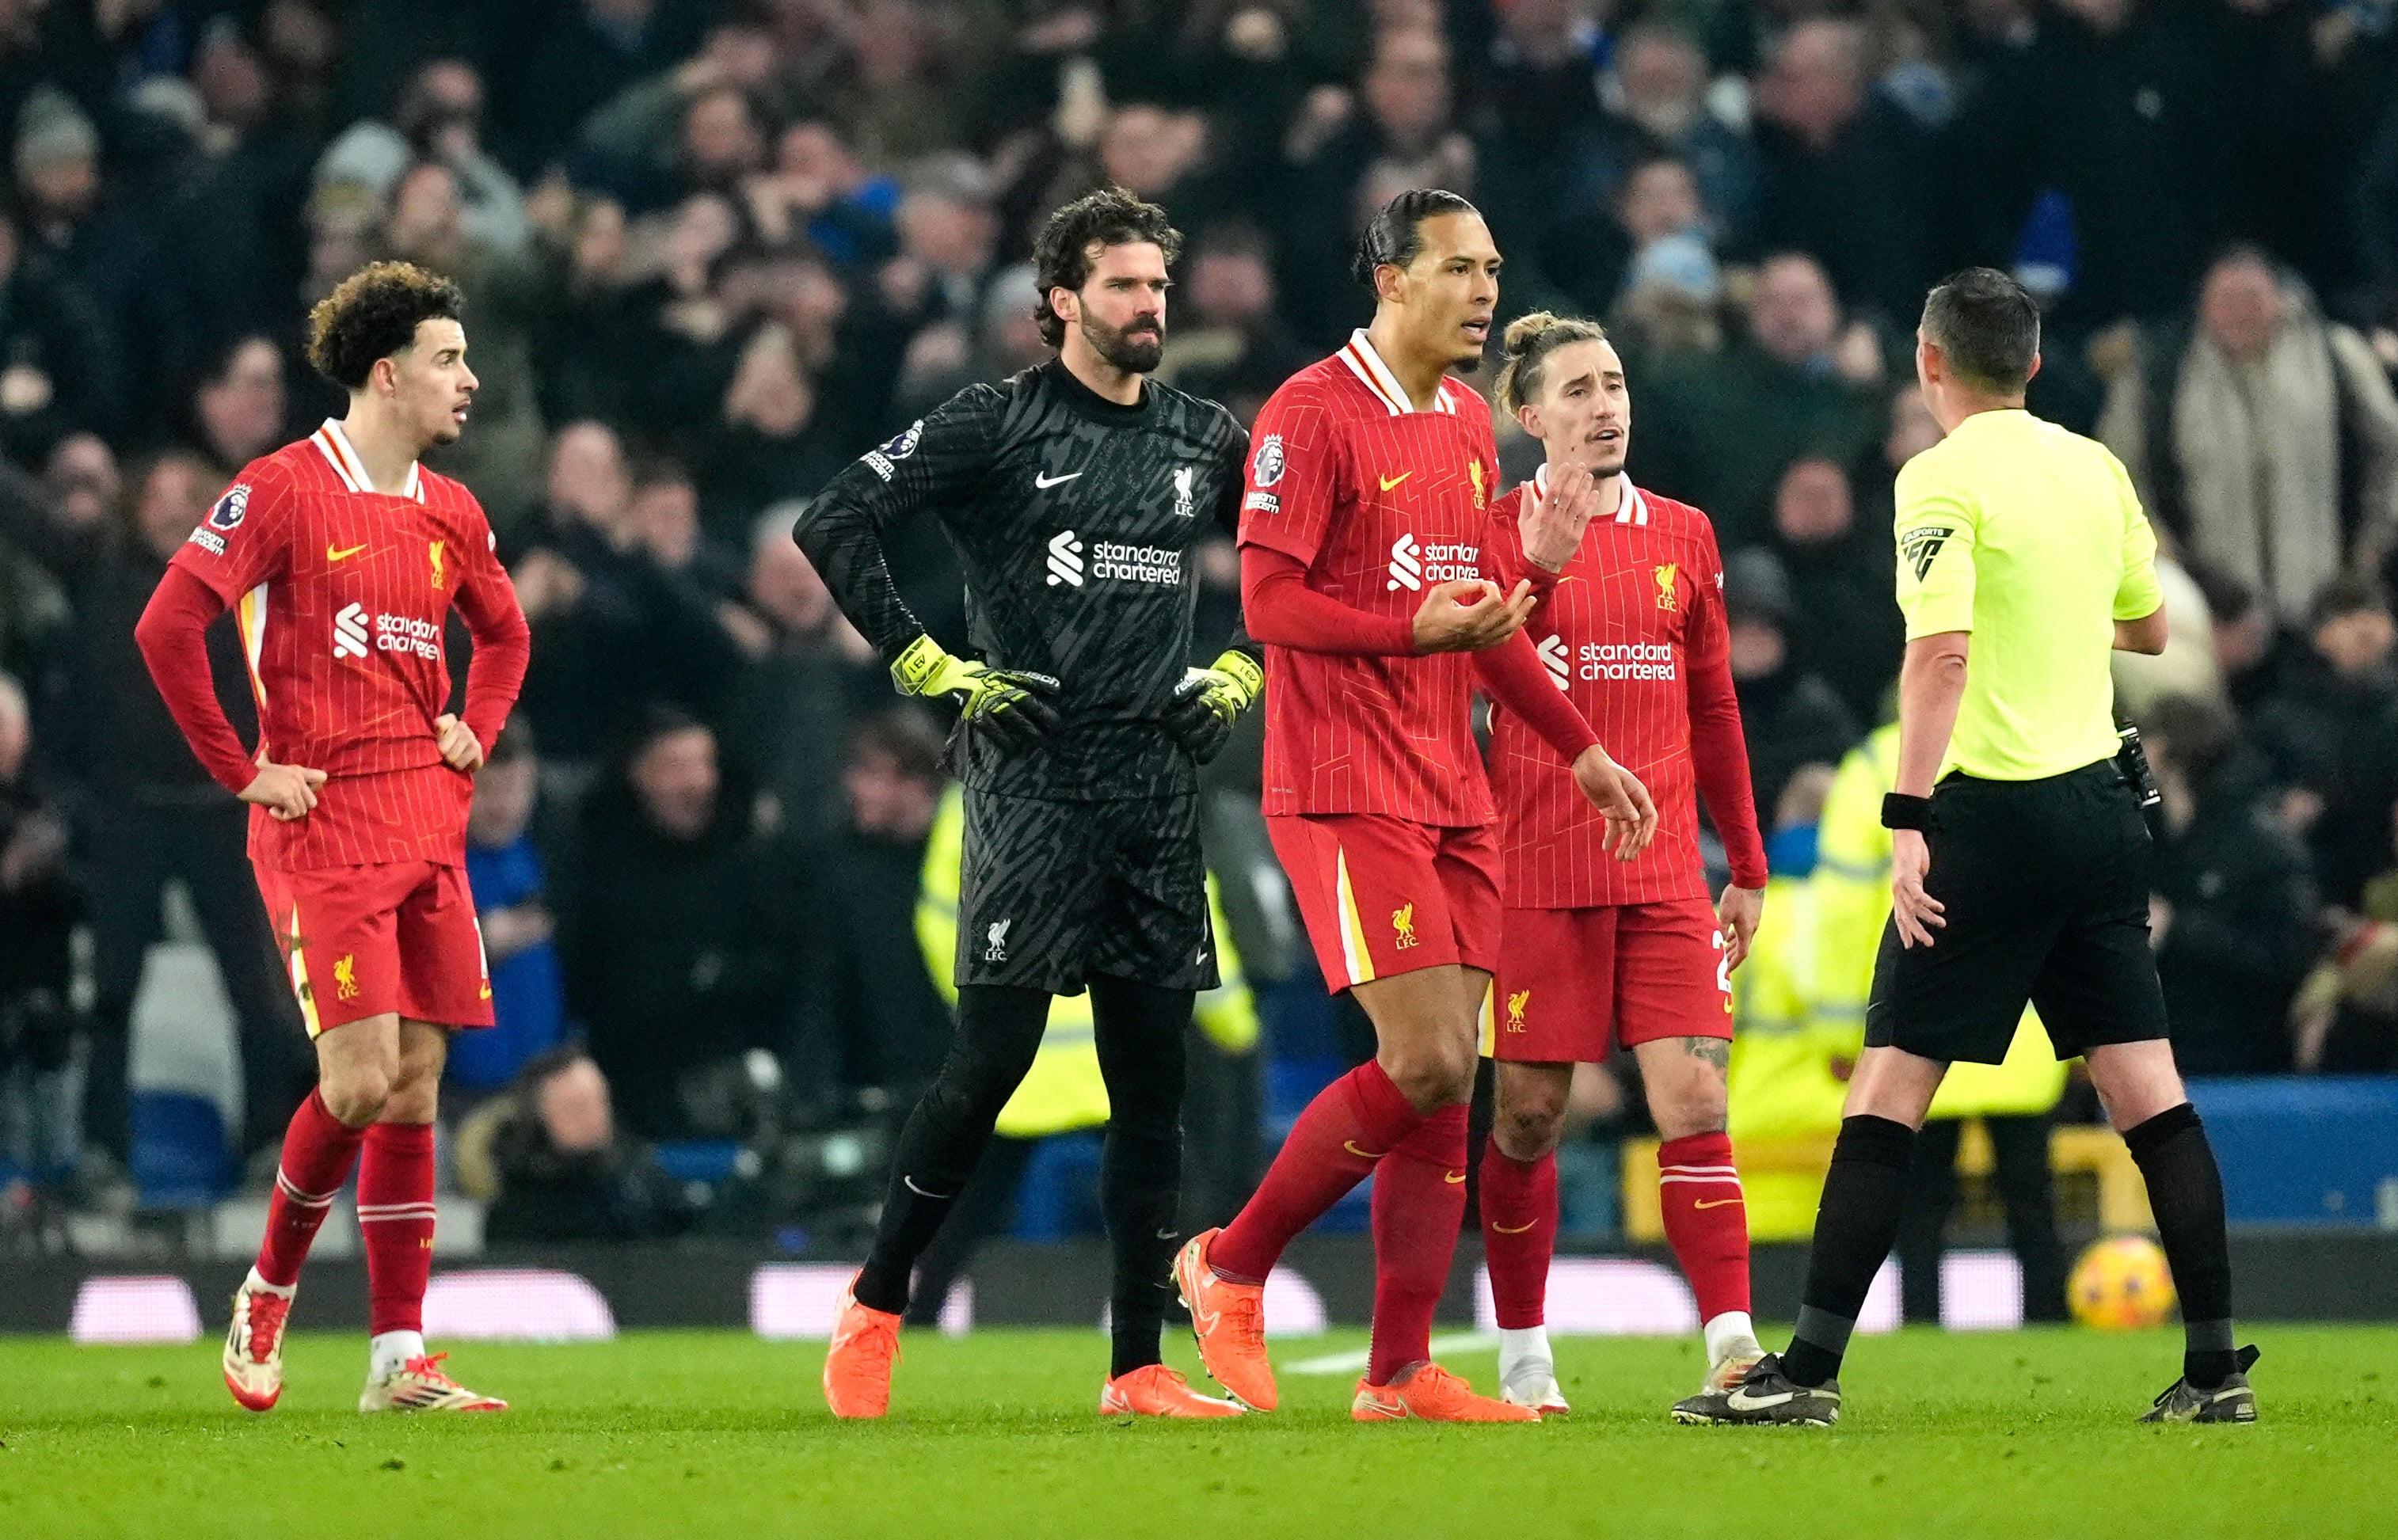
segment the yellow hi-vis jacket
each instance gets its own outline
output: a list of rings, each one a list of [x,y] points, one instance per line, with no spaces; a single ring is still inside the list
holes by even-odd
[[[1845,1033],[1851,1058],[1859,1051],[1876,957],[1891,911],[1892,834],[1879,822],[1881,797],[1895,785],[1899,729],[1892,723],[1878,730],[1842,760],[1818,825],[1818,864],[1811,878],[1818,939],[1816,1019],[1820,1025]],[[1932,1119],[2045,1112],[2059,1100],[2067,1077],[2035,1012],[2028,1007],[2004,1062],[1995,1066],[1960,1062],[1951,1066],[1927,1115]]]
[[[1030,1072],[1000,1113],[996,1132],[1008,1138],[1031,1139],[1105,1124],[1111,1115],[1097,1051],[1090,996],[1053,997],[1042,1043]],[[917,937],[936,988],[954,1009],[957,914],[962,877],[963,810],[962,792],[953,784],[945,794],[930,833],[914,917]],[[1219,1048],[1234,1054],[1250,1051],[1259,1036],[1259,1018],[1218,899],[1212,873],[1207,880],[1220,984],[1197,997],[1194,1022]]]
[[[1803,879],[1777,876],[1769,880],[1760,925],[1748,957],[1732,976],[1734,1033],[1728,1071],[1729,1131],[1736,1145],[1825,1136],[1838,1130],[1847,1087],[1833,1072],[1836,1061],[1852,1061],[1857,1048],[1852,1035],[1820,1025],[1815,1015],[1817,928],[1811,885]],[[1812,1234],[1825,1173],[1819,1166],[1809,1169],[1743,1158],[1741,1172],[1751,1239],[1758,1240],[1805,1239]]]

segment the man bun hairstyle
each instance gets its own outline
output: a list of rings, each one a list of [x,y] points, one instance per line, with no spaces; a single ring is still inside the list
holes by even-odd
[[[461,320],[465,301],[453,281],[406,261],[377,261],[350,275],[311,310],[306,356],[312,367],[333,382],[352,391],[363,389],[374,363],[411,345],[419,324],[429,319]]]
[[[1562,317],[1543,310],[1520,317],[1506,328],[1502,342],[1504,361],[1494,386],[1501,409],[1511,417],[1540,395],[1546,362],[1557,348],[1579,341],[1608,341],[1608,333],[1598,322],[1578,317]]]
[[[1421,224],[1429,219],[1456,214],[1479,215],[1474,205],[1462,195],[1446,190],[1419,188],[1400,193],[1377,211],[1362,235],[1353,263],[1353,278],[1369,289],[1375,287],[1375,275],[1381,265],[1408,268],[1422,249]]]
[[[1119,187],[1111,186],[1088,194],[1053,212],[1036,237],[1032,259],[1037,294],[1034,316],[1045,342],[1053,349],[1061,347],[1066,323],[1050,303],[1051,292],[1060,288],[1078,292],[1089,277],[1092,248],[1146,243],[1159,246],[1169,266],[1179,258],[1183,237],[1171,224],[1165,210]]]
[[[1921,327],[1962,382],[1993,395],[2014,396],[2024,393],[2039,353],[2041,326],[2037,305],[2026,288],[2009,275],[1989,267],[1971,267],[1949,275],[1929,292],[1922,314]]]

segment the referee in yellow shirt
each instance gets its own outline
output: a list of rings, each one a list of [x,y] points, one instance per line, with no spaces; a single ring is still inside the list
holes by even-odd
[[[1809,1275],[1792,1344],[1689,1419],[1827,1425],[1839,1417],[1838,1369],[1869,1284],[1896,1238],[1911,1145],[1950,1062],[2000,1063],[2028,999],[2037,1008],[2061,1057],[2085,1055],[2093,1082],[2142,1172],[2185,1314],[2184,1376],[2158,1399],[2144,1421],[2254,1422],[2253,1348],[2233,1349],[2224,1203],[2217,1165],[2174,1065],[2147,929],[2153,849],[2112,715],[2109,649],[2160,653],[2167,638],[2151,531],[2122,466],[2099,444],[2027,413],[2023,393],[2039,365],[2039,314],[2024,289],[2004,273],[1975,267],[1932,290],[1918,330],[1917,369],[1926,401],[1947,436],[1902,468],[1896,484],[1897,591],[1908,637],[1901,676],[1899,770],[1882,816],[1893,833],[1893,913],[1877,960],[1865,1036],[1816,1221]]]

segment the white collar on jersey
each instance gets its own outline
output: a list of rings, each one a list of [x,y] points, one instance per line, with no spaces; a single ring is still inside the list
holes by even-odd
[[[1393,416],[1407,415],[1417,410],[1408,392],[1371,344],[1366,328],[1355,329],[1350,341],[1338,355],[1345,366],[1383,403]],[[1446,376],[1436,388],[1434,407],[1427,409],[1454,416],[1458,410]]]
[[[1625,475],[1623,480],[1623,496],[1613,521],[1620,525],[1648,526],[1650,522],[1648,500]],[[1528,500],[1534,508],[1547,498],[1549,466],[1544,461],[1528,487]]]
[[[377,491],[360,459],[339,421],[329,417],[310,439],[351,492],[370,493]],[[396,495],[421,502],[425,501],[419,464],[411,461]]]

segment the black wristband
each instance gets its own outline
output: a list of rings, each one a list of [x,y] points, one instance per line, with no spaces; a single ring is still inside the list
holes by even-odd
[[[1929,833],[1939,826],[1933,798],[1892,792],[1885,795],[1882,802],[1880,821],[1883,827],[1895,830],[1904,828]]]

